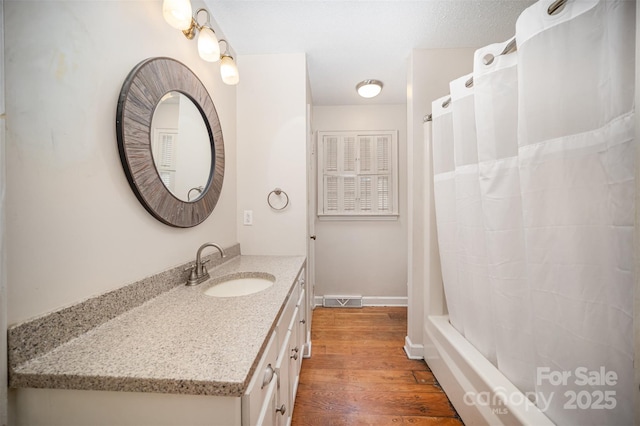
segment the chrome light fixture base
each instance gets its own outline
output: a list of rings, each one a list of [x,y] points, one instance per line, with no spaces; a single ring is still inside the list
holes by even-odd
[[[203,27],[211,27],[209,22],[210,16],[208,11],[203,8],[199,8],[196,12],[192,18],[189,28],[182,30],[182,34],[183,33],[187,39],[191,40],[194,38],[198,31],[201,31]],[[199,24],[198,19],[198,15],[203,11],[206,15],[206,19],[205,24]]]
[[[197,29],[197,22],[192,17],[192,22],[189,28],[182,30],[182,32],[187,39],[191,40],[195,37]]]

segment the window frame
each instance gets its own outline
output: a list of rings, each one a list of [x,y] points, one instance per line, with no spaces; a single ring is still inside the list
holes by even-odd
[[[317,169],[316,175],[317,183],[317,215],[320,220],[396,220],[399,215],[398,200],[399,196],[398,145],[398,130],[369,130],[365,131],[318,131],[316,135]],[[361,162],[360,143],[363,137],[388,136],[390,143],[388,158],[388,165],[389,171],[385,173],[377,173],[377,169],[373,171],[361,171],[360,166]],[[376,195],[378,188],[377,183],[379,178],[386,176],[389,181],[386,188],[389,192],[388,201],[390,205],[388,210],[378,211],[374,209],[373,211],[361,210],[361,198],[360,185],[365,178],[373,179],[371,186],[376,188],[372,190]],[[327,137],[338,137],[335,170],[325,171],[325,141]],[[344,171],[344,156],[345,150],[340,151],[340,147],[344,142],[345,138],[354,138],[355,171]],[[355,201],[356,205],[354,210],[344,210],[344,188],[339,182],[344,182],[344,178],[354,178]],[[326,210],[328,204],[325,181],[326,176],[336,178],[338,195],[336,196],[337,210]],[[371,204],[376,205],[381,201],[379,197],[372,195]],[[371,148],[370,162],[376,160],[375,147]]]

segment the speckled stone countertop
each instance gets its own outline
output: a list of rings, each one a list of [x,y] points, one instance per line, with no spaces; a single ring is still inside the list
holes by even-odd
[[[303,256],[239,256],[211,270],[211,280],[192,287],[180,285],[49,351],[14,367],[11,373],[11,387],[21,387],[173,393],[240,397],[244,393],[259,359],[260,354],[276,324],[284,304],[305,261]],[[257,272],[272,274],[276,279],[274,285],[260,292],[251,295],[228,298],[209,297],[204,293],[216,279],[227,275]]]

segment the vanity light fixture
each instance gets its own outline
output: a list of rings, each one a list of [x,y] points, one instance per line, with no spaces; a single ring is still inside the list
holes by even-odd
[[[358,93],[361,97],[368,98],[372,98],[378,95],[381,91],[383,86],[382,82],[378,80],[369,79],[361,82],[356,85],[356,89]]]
[[[185,30],[190,27],[192,20],[192,8],[190,0],[164,0],[163,5],[163,15],[166,21],[173,27],[180,30]]]
[[[237,66],[233,58],[230,54],[228,50],[228,44],[226,40],[222,39],[221,38],[220,42],[225,42],[226,47],[224,53],[222,53],[221,58],[220,71],[222,80],[225,84],[230,85],[234,85],[238,84],[239,80],[239,74]]]
[[[183,30],[183,34],[189,39],[193,39],[198,31],[198,37],[197,42],[199,55],[204,60],[210,62],[215,62],[220,60],[220,49],[218,40],[211,26],[209,19],[209,13],[206,9],[202,8],[197,10],[192,19],[188,28]],[[201,25],[198,21],[198,17],[201,12],[206,13],[206,19],[205,23]],[[168,1],[176,1],[174,0],[165,0]]]
[[[197,43],[199,55],[203,60],[210,62],[216,62],[221,60],[220,70],[222,79],[225,84],[234,85],[239,82],[239,74],[237,66],[234,61],[229,52],[229,45],[227,41],[223,39],[219,41],[210,23],[210,14],[206,9],[200,8],[192,16],[192,11],[191,0],[163,0],[163,15],[166,21],[173,27],[182,31],[185,36],[191,40],[198,34]],[[206,21],[201,25],[198,19],[201,12],[206,13]],[[225,51],[222,55],[219,43],[225,41]]]

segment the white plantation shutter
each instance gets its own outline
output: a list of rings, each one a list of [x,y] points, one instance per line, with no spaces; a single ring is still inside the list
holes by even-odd
[[[391,148],[390,138],[387,136],[377,136],[376,139],[377,156],[376,160],[377,167],[377,171],[381,173],[389,171],[391,156],[390,148]]]
[[[355,181],[355,177],[346,177],[346,176],[342,178],[343,182],[343,210],[352,212],[356,210],[357,195],[356,190]]]
[[[343,156],[344,160],[342,164],[343,164],[343,172],[356,172],[356,145],[355,147],[356,139],[353,137],[345,137],[343,143]]]
[[[168,189],[173,190],[175,185],[176,160],[177,144],[177,129],[157,129],[157,135],[154,139],[153,154],[155,165],[161,180]]]
[[[397,169],[397,131],[369,131],[367,132],[319,132],[318,137],[318,174],[318,215],[323,216],[396,216],[398,212],[397,207],[398,186]]]
[[[325,210],[328,212],[338,213],[338,176],[325,176],[325,188],[324,197],[326,201],[325,206]]]
[[[371,177],[362,176],[360,179],[360,207],[362,211],[370,212],[372,209],[372,192]]]
[[[377,195],[376,199],[378,200],[378,211],[389,211],[391,205],[389,197],[389,180],[387,176],[377,176]]]
[[[371,150],[372,139],[371,137],[361,136],[359,138],[360,160],[360,172],[363,173],[371,172],[372,166],[372,148]]]
[[[335,172],[339,169],[337,167],[338,161],[338,137],[330,137],[323,141],[324,152],[325,164],[325,169],[329,172]]]

